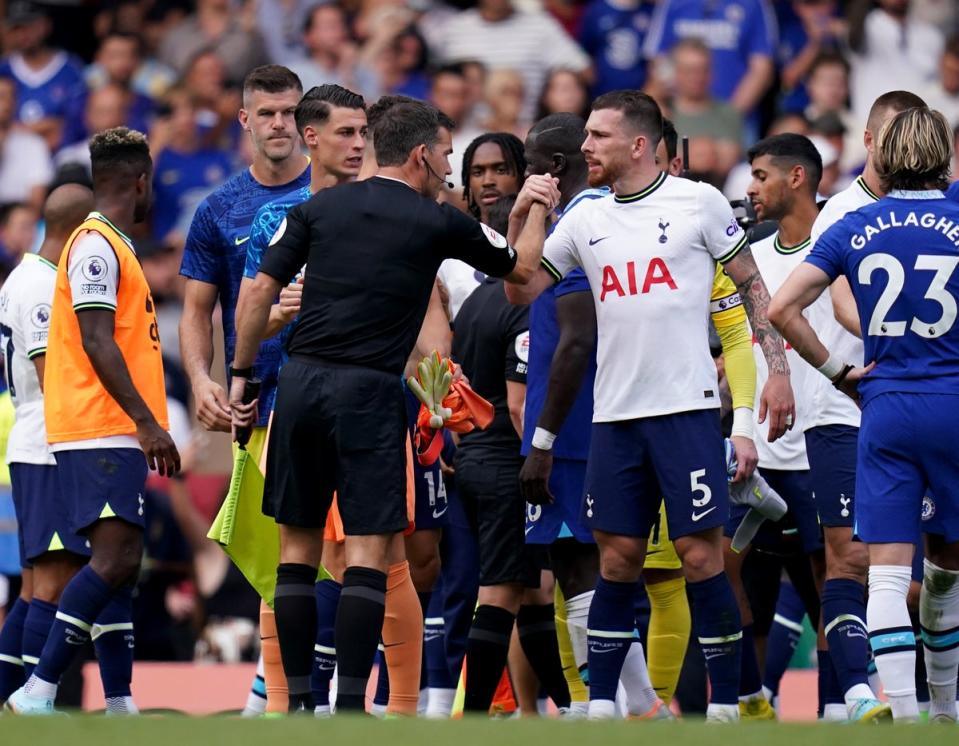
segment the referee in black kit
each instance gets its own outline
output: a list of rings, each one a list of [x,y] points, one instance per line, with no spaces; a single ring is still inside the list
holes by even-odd
[[[416,102],[396,105],[383,114],[373,134],[378,173],[371,179],[326,189],[290,211],[271,242],[254,282],[241,293],[237,308],[237,338],[230,400],[235,427],[251,423],[255,405],[243,405],[243,389],[275,298],[306,263],[301,311],[288,348],[290,360],[282,369],[269,443],[265,495],[280,526],[281,553],[274,604],[282,658],[289,684],[291,708],[313,711],[308,675],[316,628],[314,588],[322,545],[322,531],[335,489],[346,536],[346,569],[335,629],[338,657],[338,710],[364,710],[366,688],[383,622],[388,547],[393,536],[406,528],[406,476],[407,428],[401,376],[423,320],[438,267],[445,258],[457,258],[490,275],[525,281],[539,268],[546,213],[558,202],[558,191],[548,175],[526,182],[529,219],[514,248],[499,234],[435,199],[450,170],[451,134],[447,119],[431,106]]]

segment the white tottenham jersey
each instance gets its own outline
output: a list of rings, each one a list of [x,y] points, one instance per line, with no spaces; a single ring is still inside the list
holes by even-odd
[[[15,410],[15,422],[9,436],[6,458],[7,463],[21,463],[41,465],[55,465],[55,460],[47,445],[44,417],[43,397],[33,358],[45,354],[56,280],[56,266],[33,254],[25,256],[9,276],[0,291],[0,336],[6,376]]]
[[[864,349],[862,341],[844,329],[835,318],[830,294],[827,290],[807,310],[806,315],[811,325],[827,349],[843,362],[859,366],[863,365]],[[861,414],[858,406],[817,371],[817,377],[812,377],[809,388],[812,398],[809,417],[803,423],[804,429],[837,424],[860,427]],[[848,213],[856,210],[877,200],[878,196],[871,191],[860,176],[848,187],[828,200],[813,225],[810,248],[802,254],[804,259],[819,237],[830,227]],[[804,398],[808,392],[802,391]]]
[[[758,423],[761,393],[768,379],[768,367],[761,349],[754,338],[753,351],[757,371],[755,411],[757,421],[755,442],[761,467],[780,470],[801,470],[809,468],[805,447],[805,441],[801,423],[808,404],[798,397],[796,401],[797,423],[774,443],[767,442],[769,418],[763,424]],[[777,232],[751,245],[751,251],[770,294],[775,294],[796,266],[802,263],[802,259],[809,245],[809,239],[795,246],[787,247],[782,245]],[[790,380],[795,393],[802,389],[802,380],[811,375],[822,376],[805,362],[797,352],[787,345],[786,356],[790,371]]]
[[[708,342],[708,318],[716,261],[730,261],[746,244],[746,238],[723,195],[712,186],[662,174],[644,190],[632,196],[611,196],[584,203],[559,223],[544,246],[544,265],[557,280],[579,265],[585,271],[594,296],[598,329],[598,366],[594,390],[594,422],[618,421],[720,407],[717,377]]]

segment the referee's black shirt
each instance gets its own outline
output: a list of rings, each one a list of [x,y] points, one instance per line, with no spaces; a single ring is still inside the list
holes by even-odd
[[[495,406],[494,419],[486,429],[472,431],[461,436],[460,450],[505,450],[519,458],[521,442],[510,417],[507,401],[507,380],[526,384],[529,340],[528,306],[514,306],[506,298],[503,281],[487,277],[463,303],[456,317],[452,350],[453,360],[460,364],[473,389]]]
[[[448,205],[439,205],[398,180],[376,177],[323,190],[290,210],[265,254],[259,270],[286,285],[306,263],[300,315],[288,348],[289,353],[338,364],[362,366],[400,375],[413,348],[427,308],[432,287],[440,263],[447,258],[457,258],[490,275],[501,277],[513,271],[517,255],[502,236]]]

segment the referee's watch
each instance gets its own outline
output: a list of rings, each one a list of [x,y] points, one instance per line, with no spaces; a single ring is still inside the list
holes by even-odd
[[[240,378],[249,379],[253,377],[254,372],[254,368],[251,366],[243,368],[235,368],[231,365],[229,369],[230,378]]]

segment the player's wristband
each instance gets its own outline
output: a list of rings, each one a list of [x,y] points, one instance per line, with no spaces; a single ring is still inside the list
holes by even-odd
[[[843,366],[841,359],[830,353],[827,359],[822,365],[818,367],[818,371],[831,380],[833,379],[842,372]]]
[[[752,440],[754,431],[753,426],[753,409],[746,407],[736,407],[733,412],[733,421],[730,436],[744,437]]]
[[[242,378],[249,379],[253,377],[254,369],[252,366],[243,368],[235,368],[231,366],[229,372],[231,378]]]
[[[537,427],[535,429],[531,443],[532,447],[545,451],[550,451],[557,436],[553,433],[543,428]]]
[[[846,364],[838,374],[832,379],[832,383],[834,387],[839,388],[848,375],[854,368],[855,366],[851,364]]]

